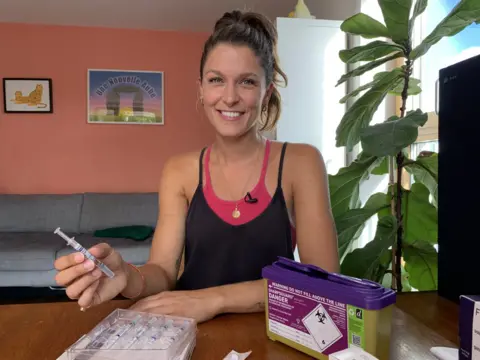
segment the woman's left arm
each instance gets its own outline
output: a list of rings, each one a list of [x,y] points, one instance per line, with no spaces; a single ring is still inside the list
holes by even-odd
[[[292,189],[298,249],[301,262],[315,265],[331,272],[339,272],[340,270],[336,228],[331,209],[328,185],[328,177],[324,160],[320,152],[314,146],[303,144],[289,144],[288,165],[287,169],[292,176]]]
[[[166,291],[141,299],[131,307],[132,310],[193,318],[198,322],[203,322],[223,313],[241,313],[260,312],[265,310],[265,299],[264,280],[257,280],[233,284],[220,286],[197,290],[187,291]]]

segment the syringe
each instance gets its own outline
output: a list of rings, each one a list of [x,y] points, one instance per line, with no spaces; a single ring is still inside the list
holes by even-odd
[[[68,244],[76,250],[82,253],[88,259],[94,262],[95,266],[97,266],[104,274],[110,278],[113,278],[115,275],[113,271],[108,268],[105,264],[100,261],[95,257],[85,248],[76,241],[74,237],[70,238],[58,228],[53,232],[63,238]]]

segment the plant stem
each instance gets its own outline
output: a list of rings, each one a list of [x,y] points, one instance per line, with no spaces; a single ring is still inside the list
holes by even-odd
[[[396,210],[395,205],[396,207],[395,191],[394,187],[395,183],[395,176],[394,171],[396,158],[389,156],[388,160],[389,168],[389,179],[388,188],[391,192],[391,214],[394,215],[396,214]],[[392,279],[391,286],[393,290],[397,291],[397,281],[395,261],[396,257],[396,249],[395,244],[392,248],[392,269],[391,273],[392,275]]]
[[[396,290],[402,293],[401,268],[402,254],[404,225],[403,223],[402,200],[403,196],[402,185],[402,172],[405,158],[403,153],[401,150],[396,156],[396,167],[397,171],[396,182],[396,206],[395,213],[398,225],[397,230],[397,239],[395,249],[394,272],[396,282]],[[405,79],[404,86],[401,97],[402,97],[401,115],[400,116],[401,118],[405,117],[406,111],[406,106],[408,95],[409,82],[410,78],[412,62],[409,58],[407,58],[405,72]]]
[[[403,87],[401,98],[402,96],[402,105],[400,109],[401,110],[401,114],[400,116],[401,118],[405,117],[406,109],[406,104],[408,96],[408,90],[410,77],[412,69],[411,70],[412,62],[410,59],[407,59],[406,64],[405,74],[405,78],[404,89]]]
[[[403,238],[403,225],[402,202],[402,196],[403,196],[401,180],[403,167],[402,166],[404,156],[402,152],[399,152],[396,157],[397,171],[396,196],[397,196],[396,205],[396,215],[398,227],[397,228],[397,237],[395,257],[395,263],[396,289],[398,292],[402,292],[401,269],[402,250]]]

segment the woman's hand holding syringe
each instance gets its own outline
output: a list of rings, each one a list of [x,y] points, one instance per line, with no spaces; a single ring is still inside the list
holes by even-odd
[[[55,268],[59,271],[55,278],[58,285],[66,287],[66,294],[71,299],[78,299],[78,303],[82,309],[98,305],[115,297],[121,293],[125,288],[127,284],[128,265],[116,251],[109,245],[105,243],[98,244],[88,250],[84,248],[77,242],[63,233],[60,229],[56,229],[55,233],[65,239],[69,245],[73,247],[77,252],[58,258],[55,262]]]

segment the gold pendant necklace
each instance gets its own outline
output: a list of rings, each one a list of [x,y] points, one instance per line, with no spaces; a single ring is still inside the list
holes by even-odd
[[[240,217],[241,213],[238,209],[238,205],[236,204],[235,208],[232,213],[232,217],[236,219]]]
[[[235,206],[234,210],[232,212],[232,216],[234,219],[238,219],[241,215],[241,213],[239,209],[238,208],[238,203],[236,203]],[[250,174],[249,178],[247,179],[246,186],[247,186],[250,179],[253,173],[253,170]],[[221,169],[221,172],[224,179],[226,180],[226,177],[223,171],[223,169]],[[256,161],[258,158],[258,156],[260,151],[258,149],[257,152],[255,159]],[[218,160],[218,155],[215,156],[217,156],[217,160],[220,164],[219,158]]]

